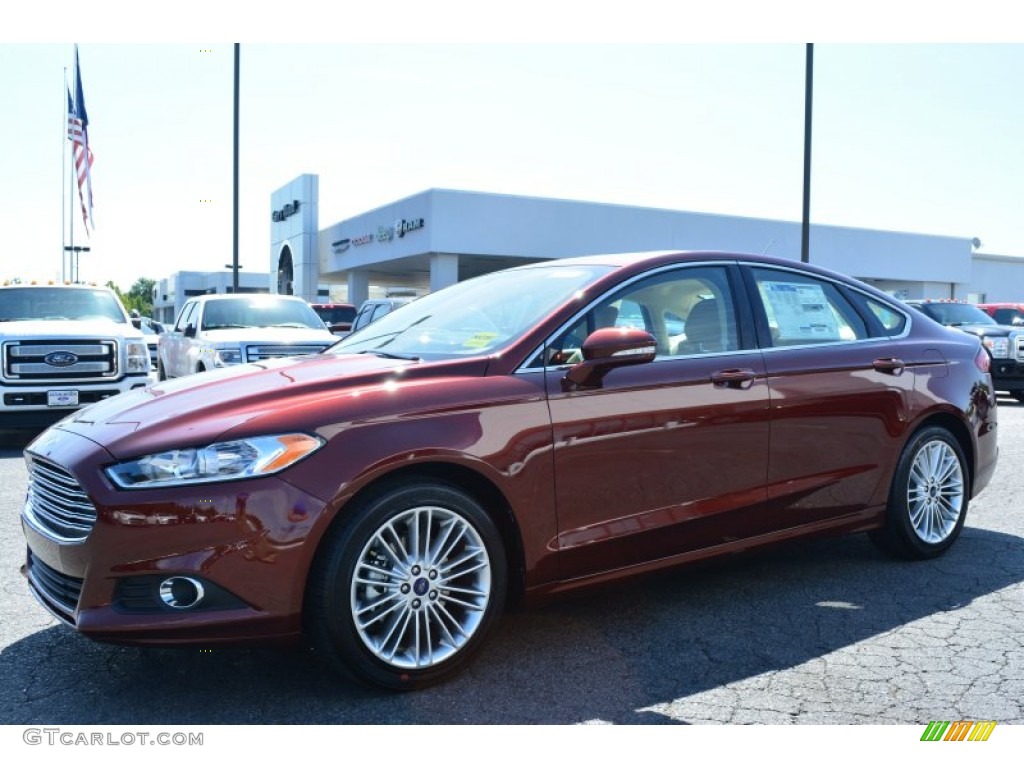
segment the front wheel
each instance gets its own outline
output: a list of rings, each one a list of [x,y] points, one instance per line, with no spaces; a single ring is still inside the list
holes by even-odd
[[[945,428],[934,426],[920,430],[908,443],[899,460],[890,493],[884,527],[872,533],[872,540],[887,552],[910,559],[925,559],[935,557],[946,551],[960,534],[967,513],[969,498],[967,466],[963,451],[954,436]]]
[[[334,527],[326,536],[311,572],[306,604],[306,629],[315,648],[340,670],[363,683],[403,690],[432,685],[459,670],[478,649],[503,607],[506,584],[506,563],[500,533],[486,512],[474,499],[456,487],[424,481],[385,491],[359,505],[345,524]]]

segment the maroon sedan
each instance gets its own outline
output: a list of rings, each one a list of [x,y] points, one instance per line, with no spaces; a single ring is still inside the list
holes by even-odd
[[[511,599],[544,596],[803,536],[867,531],[886,551],[909,558],[937,557],[954,543],[964,523],[969,500],[987,485],[997,462],[996,404],[985,351],[976,337],[943,327],[871,287],[822,269],[779,259],[716,253],[601,256],[549,261],[468,280],[402,307],[317,356],[237,366],[131,392],[77,412],[41,435],[25,450],[31,479],[23,514],[29,586],[41,603],[62,621],[96,640],[141,644],[200,644],[308,639],[332,663],[361,681],[399,689],[434,683],[466,664]]]

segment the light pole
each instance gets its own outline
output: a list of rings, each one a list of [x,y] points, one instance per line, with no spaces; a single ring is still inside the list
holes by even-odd
[[[803,198],[801,260],[804,264],[809,262],[809,220],[810,198],[811,160],[812,95],[813,65],[813,44],[807,44],[806,49],[805,94],[805,122],[804,155]]]
[[[240,43],[234,43],[234,124],[233,141],[234,147],[233,154],[234,158],[233,171],[233,277],[232,284],[234,293],[238,293],[239,285],[239,266],[238,262],[239,250],[238,234],[239,226],[239,95]]]
[[[89,246],[64,246],[64,251],[71,252],[70,260],[71,274],[71,282],[74,283],[78,282],[78,268],[79,254],[82,252],[88,252],[91,250]]]

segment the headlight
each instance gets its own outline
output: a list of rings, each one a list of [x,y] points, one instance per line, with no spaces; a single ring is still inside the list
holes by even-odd
[[[143,489],[233,480],[269,475],[281,471],[316,451],[326,443],[321,438],[299,433],[265,436],[216,443],[203,447],[170,450],[110,466],[105,471],[114,484],[123,489]]]
[[[145,341],[126,341],[127,373],[149,373],[151,366],[148,347]]]
[[[983,345],[988,348],[994,358],[1005,358],[1009,357],[1009,340],[1005,337],[999,338],[983,338]]]
[[[218,367],[230,365],[236,365],[242,362],[241,352],[239,348],[214,349],[214,364]]]

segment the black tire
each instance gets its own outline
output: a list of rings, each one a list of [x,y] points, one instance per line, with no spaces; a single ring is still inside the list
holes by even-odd
[[[871,539],[887,553],[907,559],[927,559],[939,556],[952,546],[963,527],[969,504],[969,471],[963,450],[954,436],[945,428],[930,425],[915,433],[904,449],[899,460],[890,491],[884,528],[870,532]]]
[[[505,552],[499,530],[480,504],[459,488],[425,479],[384,490],[362,502],[327,532],[314,562],[307,587],[304,615],[306,632],[315,649],[335,668],[358,682],[398,690],[409,690],[432,685],[459,671],[477,651],[504,607],[507,578]],[[365,621],[356,622],[357,612]]]

